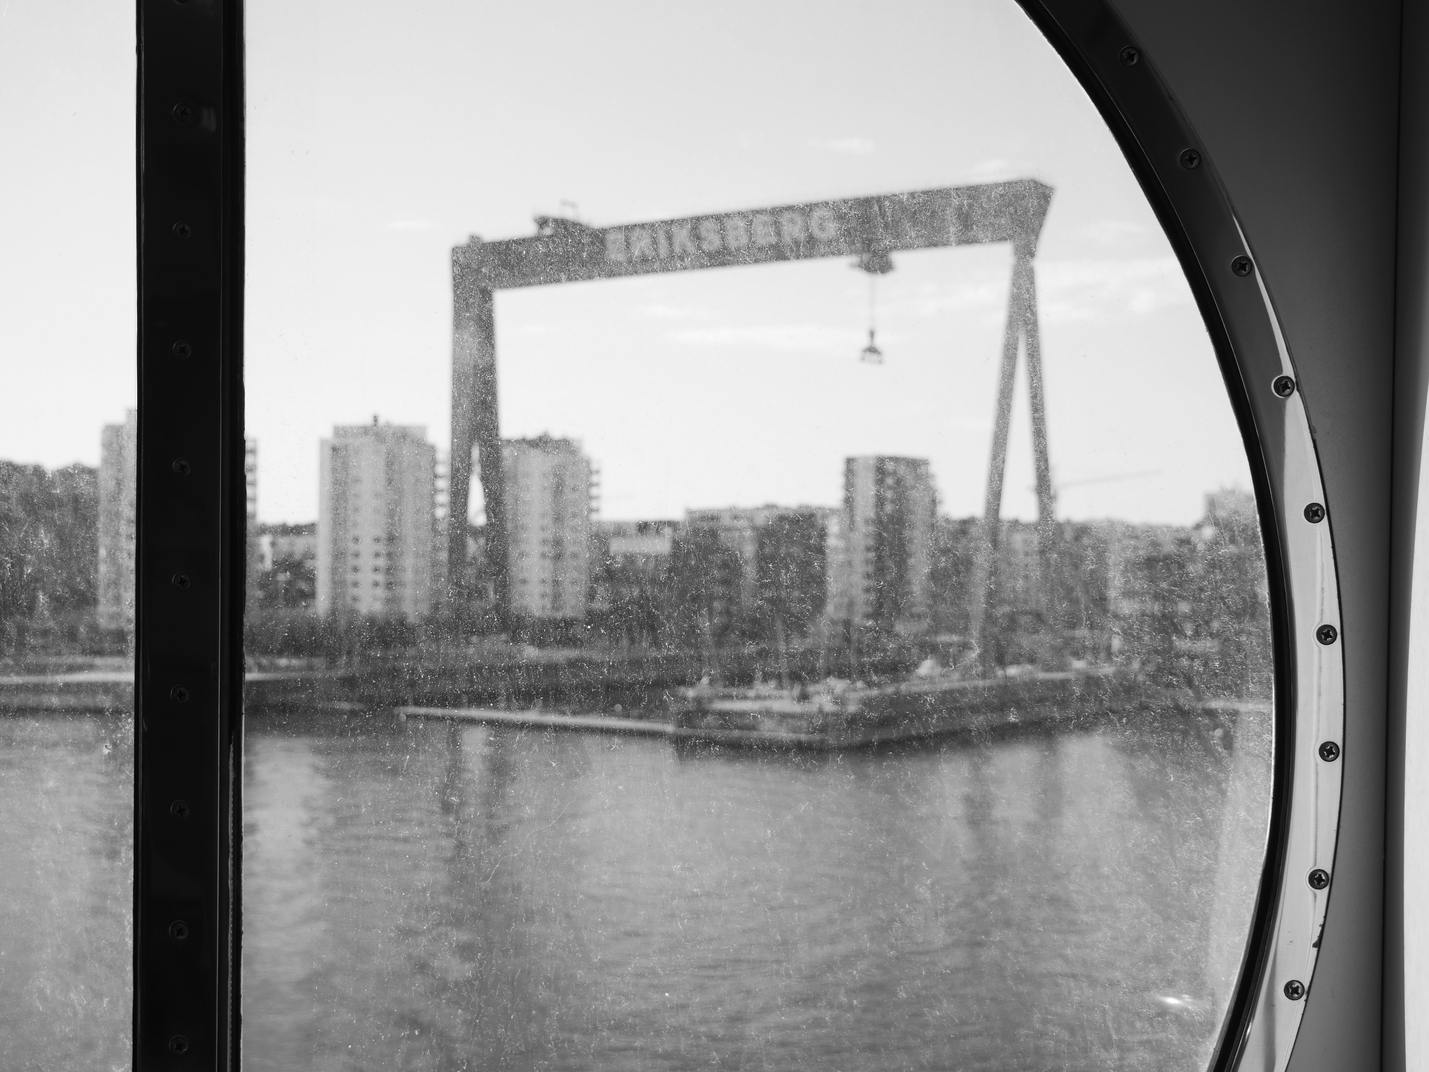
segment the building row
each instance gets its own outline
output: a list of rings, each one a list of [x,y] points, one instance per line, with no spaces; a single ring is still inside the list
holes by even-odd
[[[782,627],[803,630],[814,617],[870,623],[903,632],[924,632],[930,620],[930,584],[936,497],[926,460],[878,456],[847,459],[843,508],[766,506],[690,510],[682,520],[601,524],[595,520],[595,468],[576,441],[544,435],[502,442],[508,608],[515,622],[579,622],[653,596],[656,587],[688,604],[660,614],[704,618],[706,631],[721,632],[733,621],[761,615]],[[435,611],[445,594],[446,532],[443,470],[421,427],[374,423],[339,427],[321,445],[319,520],[312,535],[316,611],[325,616],[337,613],[418,618]],[[473,573],[489,579],[493,572],[479,526],[468,543]],[[259,536],[276,544],[285,535],[273,529]]]
[[[339,426],[320,443],[319,514],[316,525],[257,525],[257,444],[247,441],[245,458],[250,604],[314,609],[321,615],[422,618],[436,611],[446,585],[446,471],[421,428],[374,421],[369,425]],[[594,468],[574,441],[543,436],[504,441],[502,458],[507,494],[512,611],[522,617],[580,619],[586,612]],[[129,631],[133,627],[137,499],[137,413],[130,409],[124,422],[103,427],[97,494],[97,617],[102,628]]]
[[[710,600],[718,585],[692,574],[709,573],[726,557],[730,590],[719,589],[716,609],[706,608],[706,618],[733,618],[762,611],[803,624],[814,616],[871,623],[906,632],[924,631],[930,619],[930,577],[935,498],[928,462],[914,458],[866,457],[847,459],[843,508],[771,506],[692,510],[679,523],[598,524],[595,519],[595,467],[575,440],[545,436],[503,441],[501,457],[506,519],[506,571],[510,614],[517,621],[579,622],[629,596],[616,577],[626,576],[637,586],[669,582],[687,587],[691,601]],[[416,618],[432,613],[445,593],[438,579],[445,567],[447,522],[437,503],[441,482],[435,450],[421,428],[374,421],[371,425],[340,426],[321,445],[319,517],[315,533],[316,610],[323,616],[339,613]],[[490,576],[479,531],[470,543],[476,574]],[[702,538],[724,554],[699,555]],[[668,576],[672,555],[681,559],[675,577]],[[808,590],[817,577],[817,598]]]
[[[913,458],[861,457],[846,460],[843,507],[772,505],[689,510],[680,521],[597,522],[594,466],[576,441],[544,435],[502,443],[507,538],[506,565],[510,614],[518,621],[581,622],[663,592],[683,593],[686,607],[660,613],[699,617],[694,605],[704,602],[705,631],[722,632],[735,621],[760,616],[792,631],[805,631],[815,617],[872,624],[903,632],[922,632],[929,626],[935,499],[928,462]],[[253,591],[261,606],[315,609],[319,615],[393,616],[414,619],[439,611],[446,594],[446,468],[420,427],[374,422],[339,427],[320,443],[319,510],[316,525],[252,525]],[[105,429],[101,482],[101,605],[119,607],[133,587],[133,421]],[[474,525],[467,541],[472,570],[489,578],[483,530]],[[257,484],[250,474],[250,505]]]
[[[507,529],[505,564],[513,625],[551,623],[617,641],[695,646],[736,640],[841,642],[853,627],[893,636],[966,637],[980,520],[938,517],[931,471],[924,459],[882,456],[845,459],[843,504],[689,509],[681,519],[599,522],[595,468],[575,440],[541,436],[502,443]],[[1239,649],[1265,607],[1264,570],[1254,497],[1244,491],[1209,494],[1204,517],[1196,526],[1142,525],[1114,520],[1056,523],[1050,533],[1014,519],[1001,522],[986,604],[987,635],[1008,646],[1007,662],[1043,659],[1046,653],[1011,650],[1031,636],[1069,638],[1097,659],[1121,651],[1140,665],[1183,666],[1199,651]],[[339,427],[321,443],[319,521],[310,525],[257,525],[256,447],[249,443],[246,459],[251,607],[415,620],[442,611],[447,592],[446,468],[420,427],[374,423]],[[46,575],[73,577],[53,591],[35,589],[0,614],[7,622],[38,622],[93,599],[101,627],[128,631],[133,621],[136,423],[132,410],[126,421],[103,429],[100,469],[48,490],[55,502],[35,528],[83,522],[83,487],[89,487],[93,535],[86,569],[52,563]],[[468,566],[477,579],[493,575],[482,525],[467,530]],[[37,479],[20,467],[5,501],[45,498],[25,490]],[[22,559],[29,522],[6,525]]]
[[[371,425],[339,426],[320,446],[319,518],[313,534],[316,609],[320,615],[347,614],[420,618],[437,611],[446,595],[446,473],[422,427],[385,424],[375,419]],[[509,594],[511,614],[522,619],[582,619],[586,613],[594,468],[575,441],[545,436],[503,441],[501,459],[505,492]],[[471,558],[482,557],[477,533],[468,541]]]

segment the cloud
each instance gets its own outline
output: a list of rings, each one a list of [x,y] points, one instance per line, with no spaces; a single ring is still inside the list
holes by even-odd
[[[981,182],[1007,179],[1012,177],[1012,162],[1004,158],[990,158],[973,166],[967,173],[969,179]]]
[[[1063,260],[1035,261],[1039,317],[1046,323],[1083,322],[1152,314],[1162,309],[1192,305],[1193,299],[1177,261],[1172,257]],[[976,314],[986,321],[1003,321],[1010,287],[1010,271],[945,285],[928,284],[898,306],[924,318],[953,314]]]
[[[639,307],[639,312],[646,317],[659,320],[669,320],[688,319],[702,315],[701,311],[693,308],[661,303],[647,303]]]
[[[934,317],[949,313],[995,310],[1000,315],[1005,307],[1010,277],[1010,273],[1006,276],[986,277],[973,281],[963,281],[947,286],[929,284],[923,285],[912,299],[896,304],[911,309],[917,316]]]
[[[1163,309],[1193,305],[1193,296],[1175,257],[1093,259],[1049,261],[1038,264],[1037,271],[1040,288],[1039,303],[1042,316],[1048,322],[1086,322],[1127,315],[1145,315]]]
[[[1136,241],[1148,233],[1148,228],[1144,225],[1122,220],[1108,219],[1088,224],[1080,229],[1080,235],[1103,246],[1123,246]]]
[[[795,353],[825,353],[830,351],[847,349],[856,338],[847,328],[810,324],[730,326],[688,329],[672,332],[667,336],[674,342],[697,346],[728,348],[758,348]]]
[[[866,155],[875,152],[875,143],[872,139],[855,136],[829,139],[810,139],[809,144],[814,147],[831,152],[849,155]]]
[[[387,230],[404,231],[412,231],[431,230],[434,225],[431,221],[416,219],[399,219],[386,222]]]

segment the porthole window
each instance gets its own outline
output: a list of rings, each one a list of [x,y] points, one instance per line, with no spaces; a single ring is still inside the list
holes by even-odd
[[[140,0],[138,42],[101,12],[0,11],[4,142],[28,165],[7,170],[0,336],[7,362],[0,427],[0,1066],[462,1068],[1285,1068],[1311,992],[1335,867],[1344,751],[1344,646],[1332,528],[1302,377],[1224,182],[1149,51],[1097,0],[1073,15],[1051,0],[971,0],[951,6],[728,5],[702,12],[633,4],[333,8]]]
[[[243,1052],[253,1070],[319,1064],[606,1068],[722,1063],[740,1067],[1206,1067],[1256,983],[1245,954],[1262,922],[1277,750],[1277,599],[1266,559],[1267,474],[1231,345],[1208,333],[1190,280],[1113,131],[1039,28],[1011,1],[927,10],[648,12],[634,8],[391,11],[364,20],[253,3],[248,12],[247,406],[262,465],[259,527],[306,525],[317,596],[306,609],[260,604],[249,613],[249,663],[310,668],[249,690],[245,772]],[[339,549],[369,524],[385,529],[391,565],[411,582],[392,599],[340,601]],[[328,116],[317,137],[299,98]]]

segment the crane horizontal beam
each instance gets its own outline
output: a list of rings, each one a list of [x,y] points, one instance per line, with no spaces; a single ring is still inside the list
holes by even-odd
[[[837,256],[873,254],[903,250],[1012,241],[1024,245],[1030,257],[1051,200],[1052,188],[1033,179],[786,205],[768,208],[599,228],[561,217],[538,217],[537,235],[487,242],[475,237],[453,250],[453,268],[460,285],[495,290],[598,279]]]

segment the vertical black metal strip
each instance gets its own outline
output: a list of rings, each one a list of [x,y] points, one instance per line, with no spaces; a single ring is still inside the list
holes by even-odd
[[[139,311],[139,421],[136,579],[136,811],[133,1062],[138,1072],[162,1069],[237,1069],[238,859],[245,499],[242,409],[242,107],[241,6],[236,0],[139,0],[138,187]]]
[[[222,826],[226,867],[219,887],[226,948],[220,982],[219,1022],[227,1070],[241,1070],[242,802],[243,774],[244,618],[251,551],[248,531],[249,509],[244,380],[244,293],[246,240],[245,155],[246,123],[243,0],[225,0],[223,5],[224,97],[229,119],[221,131],[225,153],[223,198],[224,264],[221,368],[224,470],[224,561],[225,601],[222,626],[227,657],[222,667],[223,711],[220,762],[227,804]]]

